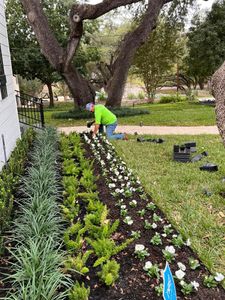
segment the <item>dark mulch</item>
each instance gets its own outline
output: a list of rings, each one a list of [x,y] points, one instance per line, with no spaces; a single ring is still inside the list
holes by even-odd
[[[114,286],[107,288],[104,284],[100,284],[96,275],[98,268],[92,269],[86,278],[87,285],[91,287],[91,291],[90,300],[134,300],[147,299],[151,300],[162,299],[162,296],[158,297],[153,287],[159,284],[158,279],[151,279],[143,270],[144,262],[136,258],[134,254],[134,248],[135,244],[143,244],[148,247],[150,255],[145,261],[149,260],[153,263],[158,263],[161,269],[164,269],[166,262],[162,255],[162,249],[171,244],[166,238],[163,238],[163,248],[150,244],[150,240],[155,234],[155,230],[146,230],[143,225],[144,221],[137,213],[137,211],[145,208],[146,202],[140,198],[138,193],[133,194],[132,199],[125,199],[125,204],[129,206],[128,202],[133,199],[137,200],[138,205],[135,209],[131,209],[129,213],[134,223],[130,226],[122,222],[120,215],[120,210],[115,204],[115,200],[111,194],[104,177],[98,175],[102,174],[102,168],[95,161],[94,166],[94,172],[97,179],[99,198],[106,204],[110,211],[109,216],[112,221],[120,219],[120,224],[115,239],[119,242],[130,237],[131,229],[142,231],[141,238],[135,241],[125,250],[117,255],[115,258],[120,264],[120,276]],[[188,266],[188,258],[191,257],[198,259],[197,255],[188,246],[184,245],[179,250],[176,246],[176,262],[171,264],[170,265],[172,273],[178,270],[177,262],[181,262],[185,264],[187,268],[185,278],[185,282],[198,281],[200,285],[198,291],[193,293],[189,296],[184,296],[177,283],[177,299],[212,300],[221,300],[225,299],[225,290],[219,285],[218,287],[209,289],[202,284],[202,275],[210,274],[201,262],[201,267],[196,270],[191,270]],[[84,147],[86,151],[86,157],[92,160],[91,150],[86,143]],[[157,232],[163,233],[163,226],[169,224],[166,220],[164,224],[158,224]],[[153,212],[148,210],[144,218],[151,220]],[[155,213],[165,219],[164,215],[159,209],[155,209]],[[170,238],[174,234],[178,234],[175,229],[169,236]],[[75,277],[84,281],[83,277]]]

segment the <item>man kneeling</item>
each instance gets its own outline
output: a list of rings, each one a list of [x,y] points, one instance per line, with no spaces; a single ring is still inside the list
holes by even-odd
[[[103,105],[99,104],[95,105],[94,103],[88,103],[86,106],[86,110],[90,111],[90,112],[94,113],[95,117],[95,125],[93,135],[94,137],[98,132],[103,134],[104,130],[104,125],[106,128],[106,134],[108,139],[118,139],[127,140],[127,135],[123,133],[124,134],[115,134],[114,132],[117,126],[117,118],[115,114],[114,114],[108,109]]]

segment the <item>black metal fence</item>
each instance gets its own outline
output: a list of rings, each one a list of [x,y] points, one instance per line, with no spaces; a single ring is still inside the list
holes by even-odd
[[[41,129],[45,127],[43,105],[42,98],[33,97],[33,96],[17,91],[16,92],[16,98],[18,113],[19,118],[19,122],[26,125]]]

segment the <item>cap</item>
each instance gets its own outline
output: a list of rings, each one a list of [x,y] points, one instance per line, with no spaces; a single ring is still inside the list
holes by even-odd
[[[93,106],[94,106],[94,103],[87,103],[86,106],[86,110],[91,111]]]

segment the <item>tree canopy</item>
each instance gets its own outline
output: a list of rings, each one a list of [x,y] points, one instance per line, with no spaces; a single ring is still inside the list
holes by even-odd
[[[52,84],[62,79],[61,75],[54,69],[42,53],[32,29],[27,22],[23,9],[19,0],[7,0],[6,13],[10,45],[11,49],[13,72],[20,75],[28,80],[38,78],[40,81],[48,86],[49,90],[51,104],[53,104],[53,96],[51,88]],[[48,21],[56,36],[61,45],[65,46],[66,45],[69,32],[68,13],[68,5],[67,1],[59,0],[42,0],[43,9],[48,18]],[[90,39],[88,36],[84,35],[75,60],[74,64],[81,74],[86,75],[87,73],[86,63],[90,61],[95,61],[99,59],[98,51],[96,47],[89,47]],[[86,32],[90,34],[99,29],[98,28],[97,22],[89,23],[86,24]]]
[[[157,27],[150,35],[148,39],[144,45],[138,49],[135,56],[133,66],[134,64],[133,72],[137,75],[143,80],[147,94],[149,98],[154,98],[156,89],[159,85],[164,83],[165,79],[165,75],[170,74],[175,63],[177,63],[179,58],[183,52],[183,43],[181,42],[182,38],[180,32],[183,30],[178,26],[171,26],[167,23],[165,19],[161,19],[158,23]]]
[[[202,21],[200,16],[196,16],[193,20],[192,25],[188,34],[188,41],[187,45],[189,49],[189,54],[187,58],[187,62],[188,70],[189,75],[195,77],[198,81],[202,81],[212,76],[215,71],[222,63],[225,59],[225,38],[224,34],[225,28],[225,1],[219,1],[214,3],[211,10],[207,13],[206,17]]]

